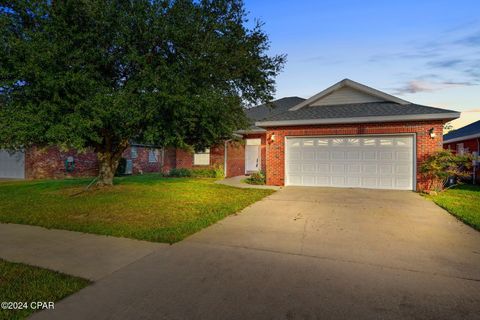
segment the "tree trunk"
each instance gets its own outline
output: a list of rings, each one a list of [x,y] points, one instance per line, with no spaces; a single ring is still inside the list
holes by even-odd
[[[123,153],[128,146],[128,140],[123,140],[119,143],[112,143],[112,139],[106,138],[105,137],[103,146],[102,146],[96,150],[99,164],[99,173],[97,182],[97,186],[113,186],[113,179]]]
[[[98,153],[99,167],[99,173],[97,183],[98,186],[113,186],[113,179],[117,168],[119,163],[119,159],[115,159],[111,152],[105,152],[103,153]]]

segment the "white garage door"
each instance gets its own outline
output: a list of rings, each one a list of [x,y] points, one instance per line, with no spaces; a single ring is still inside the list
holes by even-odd
[[[414,168],[414,136],[353,136],[343,137],[308,137],[300,138],[288,137],[286,141],[286,154],[285,158],[286,164],[286,185],[310,186],[347,187],[412,190],[414,186],[413,172]]]
[[[19,178],[23,179],[25,177],[24,162],[24,152],[16,152],[12,154],[4,150],[0,150],[0,178]]]

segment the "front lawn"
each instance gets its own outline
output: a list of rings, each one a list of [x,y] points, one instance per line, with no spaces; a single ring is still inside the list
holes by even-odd
[[[132,238],[151,241],[172,243],[180,240],[238,211],[272,193],[272,190],[240,189],[214,183],[215,179],[171,178],[164,178],[156,174],[116,178],[114,187],[81,192],[91,180],[83,179],[75,179],[40,181],[0,182],[0,222],[26,224],[91,233]]]
[[[463,185],[441,192],[435,196],[431,196],[431,199],[438,205],[445,209],[460,220],[473,227],[478,230],[480,230],[480,187],[472,185]]]
[[[70,276],[45,269],[17,263],[8,262],[0,259],[0,302],[4,303],[0,309],[0,319],[23,319],[35,311],[38,306],[30,303],[41,302],[55,302],[81,289],[91,283],[87,280]],[[4,305],[6,302],[23,302],[20,306],[23,309],[12,310],[8,308],[13,306]]]

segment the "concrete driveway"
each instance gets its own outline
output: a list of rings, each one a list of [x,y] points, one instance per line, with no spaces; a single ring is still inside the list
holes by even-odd
[[[35,314],[34,319],[337,319],[478,319],[480,312],[480,233],[462,224],[434,204],[411,192],[352,189],[300,188],[289,187],[277,192],[271,196],[173,246],[163,247],[119,270],[56,305],[55,311]]]

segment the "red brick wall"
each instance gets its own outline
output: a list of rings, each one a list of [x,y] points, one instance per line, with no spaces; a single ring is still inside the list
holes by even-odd
[[[479,152],[478,145],[480,142],[480,138],[473,138],[475,139],[471,139],[465,140],[449,143],[443,145],[444,149],[449,149],[454,153],[456,153],[457,149],[457,144],[462,143],[464,144],[464,148],[465,152],[470,152],[468,153],[475,152]],[[477,167],[476,174],[476,181],[480,183],[480,167]],[[473,171],[472,174],[473,176]]]
[[[230,141],[227,146],[227,177],[232,177],[246,174],[245,173],[245,146],[243,141]]]
[[[442,148],[442,141],[443,121],[435,120],[435,121],[396,123],[376,123],[356,124],[307,126],[291,127],[273,127],[268,129],[267,136],[267,140],[274,132],[275,136],[275,142],[268,141],[266,150],[267,168],[266,172],[268,185],[284,185],[284,172],[285,136],[304,136],[327,135],[368,135],[383,134],[412,133],[416,133],[417,186],[417,190],[422,190],[426,187],[427,183],[418,170],[424,160],[433,152]],[[437,136],[433,139],[429,136],[429,128],[433,128]]]
[[[29,179],[58,178],[88,176],[96,176],[98,171],[98,166],[96,154],[90,150],[84,153],[78,153],[74,150],[62,152],[59,148],[55,147],[42,148],[32,147],[26,151],[25,158],[25,177]],[[65,168],[65,161],[69,156],[73,156],[75,163],[75,167],[73,172],[67,172]]]
[[[449,143],[443,145],[444,149],[449,149],[455,153],[456,153],[457,149],[457,144],[462,143],[464,144],[464,149],[469,149],[464,151],[468,152],[472,152],[477,151],[478,153],[478,142],[476,138],[475,139],[471,139],[465,140]]]
[[[133,174],[148,173],[157,172],[161,172],[161,149],[157,149],[157,162],[149,162],[149,152],[150,148],[137,146],[137,157],[132,159],[131,154],[131,147],[127,148],[122,155],[125,159],[132,160],[133,168]]]
[[[205,166],[201,165],[194,166],[193,161],[194,163],[194,153],[191,151],[180,149],[176,149],[176,168],[198,168],[219,167],[223,167],[224,163],[224,149],[223,144],[219,144],[210,148],[210,166]]]

